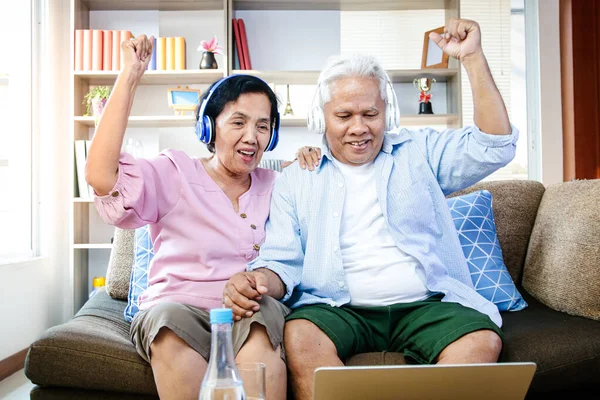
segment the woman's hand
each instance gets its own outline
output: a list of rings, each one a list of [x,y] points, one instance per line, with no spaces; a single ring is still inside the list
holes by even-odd
[[[299,149],[296,154],[296,158],[292,161],[288,161],[282,162],[282,169],[290,165],[295,161],[298,160],[301,168],[304,169],[308,168],[312,172],[319,164],[321,157],[321,149],[317,147],[306,146]]]
[[[235,321],[250,317],[261,308],[258,301],[262,299],[262,296],[268,292],[268,276],[261,272],[257,271],[251,272],[241,272],[232,276],[226,284],[223,294],[223,303],[225,307],[232,309]]]
[[[153,35],[149,38],[143,34],[136,38],[137,39],[123,41],[121,44],[121,58],[123,61],[123,70],[132,74],[139,81],[148,67],[153,50]]]

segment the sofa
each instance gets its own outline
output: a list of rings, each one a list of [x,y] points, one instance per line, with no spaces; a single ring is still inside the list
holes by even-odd
[[[481,182],[453,196],[484,189],[491,191],[498,237],[507,269],[528,305],[524,310],[502,313],[505,342],[499,362],[534,361],[537,368],[526,399],[567,398],[584,398],[583,392],[599,393],[600,387],[600,180],[564,182],[546,188],[536,181],[507,181]],[[90,299],[69,322],[47,329],[31,346],[26,359],[25,374],[36,385],[30,393],[32,399],[157,399],[157,394],[150,366],[138,356],[129,338],[129,323],[125,322],[123,313],[128,301],[114,298],[105,291],[101,291]],[[347,361],[347,365],[391,365],[407,363],[401,353],[382,352],[357,355]],[[127,272],[121,274],[120,282],[110,284],[128,287]]]

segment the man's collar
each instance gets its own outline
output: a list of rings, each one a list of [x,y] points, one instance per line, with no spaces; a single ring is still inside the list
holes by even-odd
[[[385,153],[390,154],[395,146],[412,139],[411,138],[410,134],[407,130],[403,129],[398,132],[391,132],[384,134],[384,138],[382,147],[381,151]],[[315,171],[319,173],[327,158],[327,162],[331,162],[334,158],[331,152],[328,144],[326,140],[326,136],[323,135],[321,151],[321,160]]]

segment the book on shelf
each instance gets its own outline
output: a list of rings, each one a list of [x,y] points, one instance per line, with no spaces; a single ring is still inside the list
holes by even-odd
[[[243,70],[247,69],[245,65],[243,53],[243,49],[242,45],[238,21],[239,20],[234,18],[232,21],[234,34],[234,48],[235,52],[234,57],[235,62],[235,56],[237,56],[238,65],[237,68],[234,65],[234,69],[238,69]]]
[[[174,37],[175,51],[175,70],[186,70],[186,54],[185,37]]]
[[[119,37],[119,52],[120,50],[120,46],[122,42],[130,40],[132,37],[131,31],[127,30],[120,30]],[[122,58],[121,58],[119,66],[119,70],[122,69],[124,61]]]
[[[156,65],[156,70],[166,70],[166,48],[167,44],[166,41],[166,37],[159,37],[157,38]]]
[[[131,39],[131,32],[127,30],[111,30],[89,29],[78,29],[75,31],[74,52],[74,71],[117,71],[121,69],[120,48],[120,42]]]
[[[166,42],[166,69],[169,70],[175,70],[175,38],[173,37],[167,37]]]
[[[103,40],[102,38],[103,43],[102,62],[103,67],[102,68],[103,70],[108,71],[112,69],[112,47],[113,35],[111,30],[103,30]]]
[[[151,55],[151,59],[148,65],[148,70],[156,70],[157,68],[157,63],[156,54],[157,48],[156,50],[157,44],[157,37],[153,38],[153,50]]]
[[[75,32],[75,38],[74,67],[76,71],[83,71],[83,56],[84,58],[83,52],[84,30],[78,28]]]
[[[92,32],[92,69],[98,71],[103,69],[103,30],[93,29]]]
[[[79,29],[75,31],[74,71],[119,71],[122,67],[123,61],[121,57],[121,43],[131,39],[131,31],[122,30]],[[154,37],[153,50],[150,62],[148,66],[148,70],[176,71],[175,70],[186,70],[186,42],[184,37]]]
[[[111,67],[111,71],[118,71],[120,68],[120,31],[116,30],[112,30],[112,34],[113,40],[112,44]]]
[[[252,69],[252,66],[249,51],[247,38],[244,20],[240,18],[238,21],[241,43],[243,50],[244,61],[245,69],[250,70]]]
[[[89,140],[75,140],[75,171],[77,186],[77,190],[76,197],[84,198],[87,199],[92,197],[93,191],[87,183],[85,179],[85,167],[87,156],[87,150],[89,147]]]
[[[84,71],[88,71],[92,70],[92,30],[83,30],[83,40],[81,48],[75,50],[80,51],[82,55],[82,67]],[[76,55],[76,60],[78,57]]]

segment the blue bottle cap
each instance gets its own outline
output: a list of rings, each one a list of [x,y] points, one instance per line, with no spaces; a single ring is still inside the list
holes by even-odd
[[[215,309],[210,309],[210,318],[211,324],[217,324],[232,323],[232,310],[228,308],[219,308]]]

